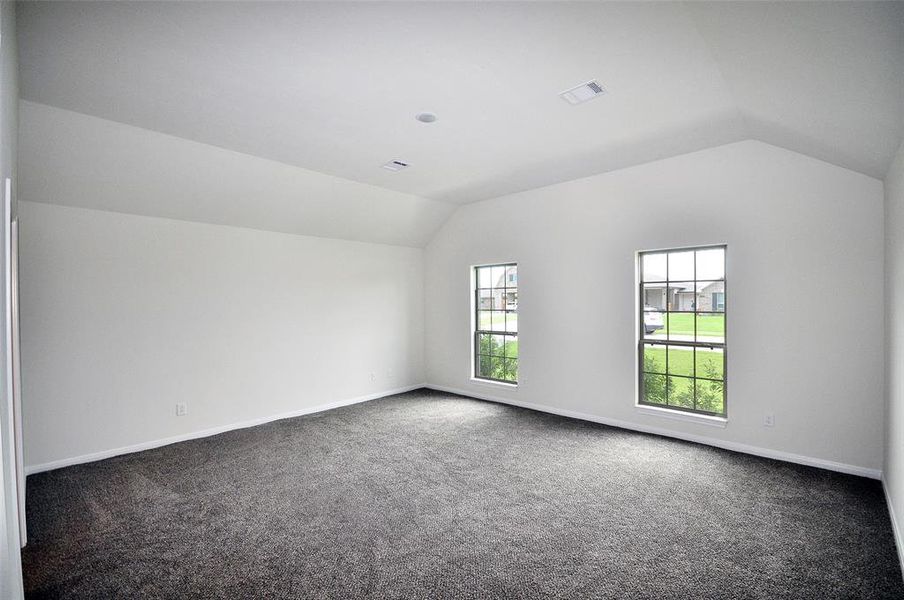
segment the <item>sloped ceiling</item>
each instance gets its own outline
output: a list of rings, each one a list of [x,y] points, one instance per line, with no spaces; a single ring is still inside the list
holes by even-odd
[[[881,178],[904,134],[904,2],[796,3],[743,2],[691,3],[279,3],[30,2],[18,4],[21,92],[24,99],[171,135],[427,199],[466,203],[753,137]],[[570,106],[557,93],[595,77],[609,93],[582,105]],[[379,167],[393,158],[408,161],[412,167],[394,174]],[[440,120],[428,125],[415,121],[416,112],[437,112]]]
[[[904,2],[820,2],[734,3],[688,3],[688,9],[713,54],[749,136],[883,179],[904,135]]]
[[[454,209],[453,205],[329,175],[58,108],[24,101],[20,103],[19,199],[38,202],[303,235],[423,248]]]

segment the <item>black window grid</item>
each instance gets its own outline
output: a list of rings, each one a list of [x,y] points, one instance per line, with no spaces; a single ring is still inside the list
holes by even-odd
[[[517,371],[519,356],[507,356],[508,341],[518,341],[517,320],[517,308],[511,309],[507,308],[507,300],[510,292],[517,294],[518,286],[517,277],[513,286],[509,286],[508,268],[517,268],[517,263],[482,265],[474,267],[474,324],[473,341],[474,351],[473,378],[511,384],[517,384],[517,376],[513,379],[505,379],[481,375],[481,358],[493,358],[502,360],[507,372],[509,364],[513,364],[515,374]],[[487,354],[481,352],[480,339],[484,335],[503,336],[502,354]],[[501,268],[503,269],[502,286],[496,285],[497,281],[491,281],[491,287],[481,286],[480,273],[481,269]],[[500,301],[501,307],[494,306],[490,309],[483,308],[481,304],[481,292],[489,291],[491,299],[494,292],[501,291]],[[502,313],[502,329],[495,329],[492,325],[496,322],[494,315]],[[490,316],[488,324],[481,321],[482,313]],[[516,325],[514,331],[509,331],[509,321]]]
[[[727,245],[711,245],[673,249],[638,252],[639,269],[638,352],[638,404],[710,416],[726,417],[728,412],[727,377],[728,372],[727,329],[727,275],[725,268],[727,261]],[[697,284],[723,283],[723,310],[699,310],[695,301],[694,310],[670,310],[668,292],[671,283],[694,283],[695,299],[697,295]],[[658,313],[663,315],[664,324],[668,323],[669,314],[693,314],[693,340],[671,339],[672,334],[669,327],[665,339],[648,337],[645,330],[644,313]],[[723,249],[723,277],[719,279],[697,279],[697,251]],[[696,354],[698,348],[721,349],[722,363],[722,379],[714,379],[697,375],[697,361]],[[722,412],[704,410],[697,408],[697,380],[721,384]],[[722,341],[699,341],[697,328],[699,315],[723,315]],[[692,375],[669,374],[669,347],[684,347],[692,349]],[[670,279],[669,254],[693,251],[693,279],[684,278]],[[669,404],[671,382],[673,378],[692,380],[693,407]],[[644,281],[644,256],[662,253],[666,258],[666,279]],[[652,345],[663,346],[665,358],[665,373],[644,371],[644,348]],[[649,402],[645,400],[645,375],[665,377],[664,403]],[[646,309],[645,284],[665,284],[666,300],[664,309]]]

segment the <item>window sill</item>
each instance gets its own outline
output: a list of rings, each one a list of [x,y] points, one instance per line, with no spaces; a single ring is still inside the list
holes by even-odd
[[[499,381],[488,380],[479,378],[471,377],[470,379],[471,383],[474,383],[480,385],[485,385],[489,387],[498,387],[514,389],[518,389],[518,384]]]
[[[696,414],[656,407],[641,405],[635,405],[638,412],[642,414],[695,423],[722,428],[726,427],[728,418],[713,416]]]

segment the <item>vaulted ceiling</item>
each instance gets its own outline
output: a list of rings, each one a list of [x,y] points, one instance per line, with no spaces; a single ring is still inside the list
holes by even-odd
[[[743,139],[761,139],[881,179],[904,135],[904,2],[802,3],[738,2],[662,3],[400,3],[26,2],[18,5],[22,98],[432,200],[466,203]],[[608,93],[576,107],[561,100],[558,92],[591,79],[599,80]],[[394,174],[380,167],[392,158],[409,162],[410,168]],[[434,111],[440,119],[428,125],[414,120],[418,111]]]

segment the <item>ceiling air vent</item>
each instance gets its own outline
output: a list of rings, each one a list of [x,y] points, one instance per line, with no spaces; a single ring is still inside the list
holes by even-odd
[[[606,93],[600,84],[596,80],[592,80],[562,92],[558,95],[571,104],[576,105],[585,102]]]
[[[398,160],[393,160],[381,165],[384,169],[395,172],[401,171],[409,166],[409,164]]]

